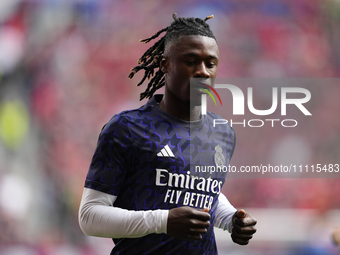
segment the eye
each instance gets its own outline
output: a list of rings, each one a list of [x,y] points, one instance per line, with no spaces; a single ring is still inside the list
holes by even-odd
[[[208,64],[207,62],[207,67],[210,68],[214,68],[217,64],[214,62],[209,62]]]
[[[185,62],[188,66],[192,66],[195,65],[195,60],[191,59],[189,60],[185,60]]]
[[[188,60],[184,62],[189,66],[191,66],[195,65],[195,61],[193,60]]]

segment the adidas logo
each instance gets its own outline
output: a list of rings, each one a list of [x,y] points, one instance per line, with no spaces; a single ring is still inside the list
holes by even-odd
[[[168,145],[167,145],[156,155],[159,157],[175,157],[175,156]]]

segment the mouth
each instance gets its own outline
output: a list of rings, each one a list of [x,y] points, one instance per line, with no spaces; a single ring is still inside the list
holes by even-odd
[[[190,80],[190,86],[194,88],[203,89],[205,89],[210,90],[210,89],[213,85],[213,80],[209,78],[210,79],[200,78],[193,78],[191,79]]]
[[[191,84],[190,89],[193,89],[194,92],[201,94],[209,94],[209,91],[211,91],[211,87],[210,82],[209,80],[203,80],[201,81],[195,81]]]
[[[209,79],[195,78],[190,80],[190,88],[192,92],[192,95],[197,94],[195,95],[200,95],[205,94],[210,96],[213,100],[216,106],[217,104],[217,103],[214,97],[214,93],[216,95],[218,99],[222,106],[222,102],[220,97],[217,92],[213,87],[214,81],[214,79]]]

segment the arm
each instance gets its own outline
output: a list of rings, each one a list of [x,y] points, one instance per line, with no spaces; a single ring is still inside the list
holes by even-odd
[[[198,240],[202,239],[201,234],[206,234],[206,228],[210,226],[210,216],[206,210],[200,211],[196,209],[185,207],[174,208],[169,210],[160,210],[138,211],[127,210],[112,206],[117,197],[106,193],[87,188],[84,189],[79,211],[79,223],[82,230],[86,235],[102,237],[117,238],[122,238],[126,237],[133,238],[141,237],[153,233],[159,234],[166,233],[174,237],[187,240]]]
[[[82,230],[86,235],[102,237],[117,238],[121,238],[128,237],[132,238],[141,237],[151,233],[166,233],[167,228],[168,210],[132,211],[114,207],[113,204],[117,197],[106,193],[87,188],[84,189],[79,211],[79,223]]]
[[[228,231],[230,234],[232,230],[232,217],[237,210],[233,207],[223,193],[220,193],[218,198],[219,202],[216,212],[216,220],[214,226]]]

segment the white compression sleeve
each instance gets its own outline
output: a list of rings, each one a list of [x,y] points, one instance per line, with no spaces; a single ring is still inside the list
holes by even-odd
[[[79,210],[79,224],[83,232],[87,235],[100,237],[117,238],[126,238],[124,237],[134,238],[141,237],[153,233],[166,233],[167,227],[168,210],[133,211],[112,206],[118,196],[110,195],[102,192],[87,188],[84,188],[83,194]]]
[[[232,218],[233,214],[237,211],[230,203],[224,194],[220,193],[219,196],[219,203],[216,212],[216,220],[214,226],[228,231],[230,233],[231,233],[232,227]]]

